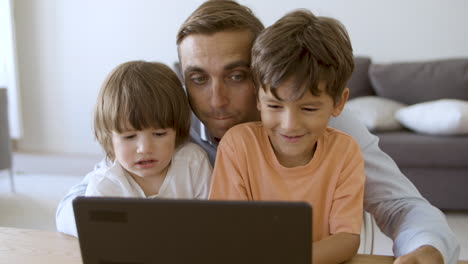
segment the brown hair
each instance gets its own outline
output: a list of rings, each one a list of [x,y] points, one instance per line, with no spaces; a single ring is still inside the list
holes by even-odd
[[[187,97],[177,76],[168,66],[158,62],[130,61],[117,66],[107,77],[102,86],[97,99],[94,112],[94,133],[96,138],[105,151],[108,159],[114,160],[115,156],[112,144],[112,131],[120,133],[126,129],[128,125],[137,130],[142,130],[148,128],[173,128],[176,132],[176,147],[188,139],[190,124],[190,112]]]
[[[254,38],[265,28],[260,21],[249,8],[231,0],[208,0],[198,7],[187,19],[182,25],[177,34],[176,42],[178,46],[186,36],[193,34],[212,34],[223,31],[232,30],[249,30],[253,34]]]
[[[281,83],[293,77],[296,90],[292,92],[291,100],[298,100],[308,89],[315,97],[321,93],[318,87],[319,81],[326,80],[326,92],[334,99],[335,104],[339,99],[354,68],[354,63],[351,43],[346,29],[338,20],[327,17],[317,17],[307,10],[300,9],[287,14],[262,32],[255,41],[252,50],[252,70],[253,78],[257,88],[261,86],[264,90],[268,88],[277,99],[282,100],[277,94],[276,90]]]

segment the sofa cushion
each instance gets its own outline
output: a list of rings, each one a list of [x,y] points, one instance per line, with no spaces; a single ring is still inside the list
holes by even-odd
[[[426,102],[413,105],[399,109],[395,114],[396,119],[401,122],[404,126],[419,133],[424,133],[434,135],[457,135],[468,134],[468,101],[452,99],[441,99],[439,100]]]
[[[368,73],[370,64],[371,64],[371,59],[368,57],[355,57],[354,59],[355,67],[351,77],[346,86],[350,89],[350,94],[349,99],[354,98],[359,96],[363,96],[376,95],[371,85]]]
[[[395,117],[395,113],[406,106],[406,105],[400,103],[386,98],[375,96],[363,96],[349,100],[344,106],[352,112],[353,112],[355,117],[359,120],[371,131],[382,131],[401,130],[402,126]]]
[[[401,102],[407,104],[414,104],[422,102],[445,98],[453,99],[468,100],[468,58],[466,59],[452,59],[424,62],[385,64],[372,64],[369,69],[369,77],[377,95]]]
[[[396,132],[383,132],[375,134],[380,138],[379,144],[380,148],[395,160],[399,167],[426,168],[465,168],[468,170],[467,156],[468,158],[468,136],[454,136],[446,137],[418,134],[408,131],[400,131]]]

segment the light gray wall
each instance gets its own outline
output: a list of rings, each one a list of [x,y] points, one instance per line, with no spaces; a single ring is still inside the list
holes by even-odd
[[[139,59],[160,61],[171,65],[177,60],[175,37],[178,28],[187,16],[203,1],[199,0],[171,1],[149,0],[86,0],[74,1],[52,0],[16,0],[14,13],[16,23],[24,136],[18,143],[20,150],[30,151],[96,154],[101,150],[92,137],[92,109],[101,83],[107,73],[118,64],[125,61]],[[369,55],[377,62],[390,62],[463,56],[468,58],[468,1],[464,0],[392,0],[331,0],[327,1],[304,0],[273,1],[269,0],[245,0],[240,2],[249,5],[267,26],[292,9],[305,7],[320,15],[332,16],[341,20],[350,33],[356,55]]]

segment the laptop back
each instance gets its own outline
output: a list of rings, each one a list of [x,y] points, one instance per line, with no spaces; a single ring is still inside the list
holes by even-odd
[[[312,209],[307,203],[297,202],[226,201],[146,199],[138,198],[78,197],[73,202],[83,264],[137,264],[152,263],[175,264],[238,264],[243,263],[264,264],[310,264],[312,255]]]

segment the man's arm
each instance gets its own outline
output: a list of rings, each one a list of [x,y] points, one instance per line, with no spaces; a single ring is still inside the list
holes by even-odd
[[[455,264],[459,255],[460,247],[453,232],[449,227],[442,212],[434,207],[421,196],[413,184],[402,174],[393,160],[378,147],[378,138],[370,133],[364,126],[347,111],[343,111],[342,115],[330,121],[330,125],[352,136],[359,143],[365,162],[366,183],[365,185],[364,208],[373,215],[380,229],[394,241],[393,251],[396,257],[411,253],[422,254],[428,254],[429,250],[416,250],[422,246],[431,246],[439,251],[446,264]]]
[[[89,184],[89,180],[96,171],[102,168],[106,168],[109,164],[107,164],[107,160],[104,159],[97,164],[96,164],[93,171],[87,174],[85,178],[79,183],[72,187],[63,199],[62,199],[57,208],[56,215],[56,226],[58,231],[67,234],[72,235],[77,237],[77,232],[73,208],[73,201],[76,197],[81,196],[85,196],[86,191]]]
[[[84,196],[88,185],[89,179],[89,173],[80,183],[72,187],[67,194],[61,201],[58,206],[56,213],[56,226],[58,231],[63,233],[77,237],[77,231],[76,227],[74,214],[73,209],[73,205],[72,203],[75,198],[79,196]]]

